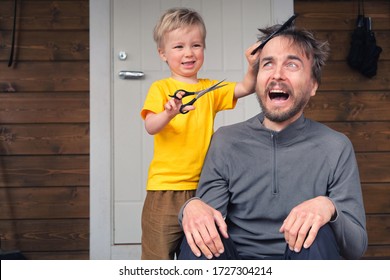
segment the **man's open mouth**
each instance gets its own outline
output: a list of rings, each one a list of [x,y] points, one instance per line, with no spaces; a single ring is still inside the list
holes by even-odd
[[[271,90],[269,93],[269,98],[272,100],[287,100],[289,98],[289,94],[281,90]]]

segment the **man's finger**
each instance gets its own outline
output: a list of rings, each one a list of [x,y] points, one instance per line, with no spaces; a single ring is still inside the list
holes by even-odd
[[[214,245],[210,240],[208,233],[203,232],[203,234],[202,236],[202,232],[195,232],[193,236],[194,236],[195,243],[198,248],[199,248],[201,252],[206,258],[211,259],[212,259],[213,255],[213,251],[215,252],[216,250]]]
[[[228,232],[227,229],[227,225],[225,221],[225,220],[220,212],[218,212],[218,213],[214,215],[215,223],[217,226],[219,230],[219,231],[224,238],[229,238]]]
[[[305,241],[307,237],[312,225],[312,221],[309,219],[307,219],[302,225],[299,229],[297,233],[296,238],[295,244],[291,245],[295,252],[300,252]]]
[[[320,228],[321,227],[317,225],[319,224],[313,224],[304,242],[303,247],[306,249],[310,247],[313,243],[317,235]]]
[[[201,256],[201,252],[196,245],[194,241],[193,236],[190,232],[185,232],[185,237],[189,246],[191,250],[195,256],[199,257]]]

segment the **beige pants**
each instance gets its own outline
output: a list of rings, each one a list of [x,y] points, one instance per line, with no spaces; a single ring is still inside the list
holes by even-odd
[[[195,190],[189,191],[148,191],[145,200],[142,215],[142,260],[171,260],[175,258],[175,254],[178,250],[182,239],[184,235],[182,230],[178,222],[178,214],[184,203],[195,195]]]

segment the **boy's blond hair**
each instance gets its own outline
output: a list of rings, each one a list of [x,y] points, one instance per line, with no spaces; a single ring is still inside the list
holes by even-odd
[[[173,8],[166,11],[161,17],[154,29],[153,36],[154,40],[159,48],[163,47],[164,43],[164,38],[165,34],[179,28],[184,28],[195,25],[199,26],[203,38],[203,42],[205,45],[206,32],[206,28],[203,20],[199,13],[194,10],[186,8]]]

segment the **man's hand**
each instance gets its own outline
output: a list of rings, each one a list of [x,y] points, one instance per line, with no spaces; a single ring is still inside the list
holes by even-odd
[[[290,249],[299,252],[302,247],[307,248],[311,246],[315,239],[318,232],[321,227],[330,221],[336,210],[331,200],[328,197],[320,196],[315,198],[305,201],[292,209],[290,213],[284,221],[282,227],[280,228],[280,232],[284,233],[285,240],[288,244]]]
[[[209,259],[213,258],[213,256],[217,257],[225,251],[220,237],[219,232],[221,233],[223,237],[228,238],[227,226],[220,212],[211,207],[199,199],[196,199],[189,202],[184,208],[182,224],[187,241],[192,251],[196,256],[200,257],[202,253]]]

